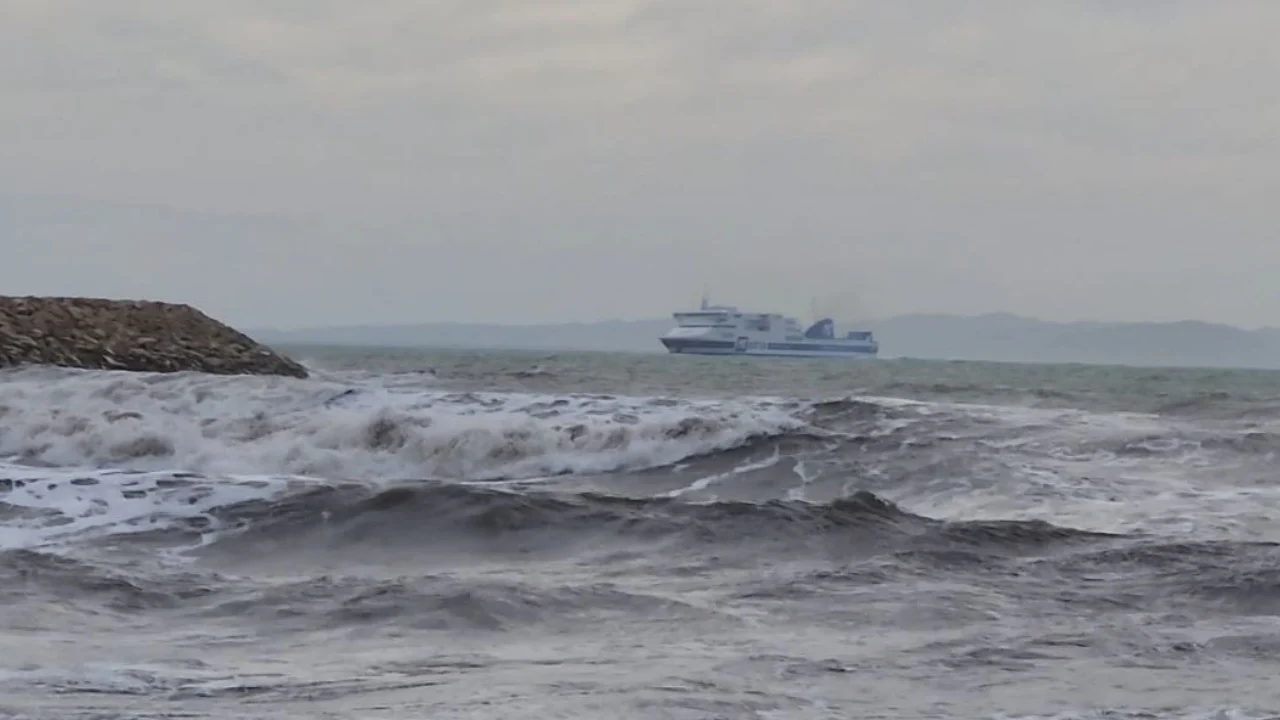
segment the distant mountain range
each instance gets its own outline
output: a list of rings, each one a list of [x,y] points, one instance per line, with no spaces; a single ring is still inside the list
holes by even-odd
[[[1280,329],[1247,330],[1227,325],[1196,321],[1123,323],[1109,322],[1058,323],[1006,314],[967,316],[937,314],[900,316],[857,325],[875,330],[884,357],[1030,362],[1067,362],[1161,366],[1280,368]],[[260,329],[247,332],[261,342],[274,345],[339,345],[405,347],[665,352],[656,338],[673,325],[668,318],[644,320],[522,325],[451,323],[318,327],[287,331]]]

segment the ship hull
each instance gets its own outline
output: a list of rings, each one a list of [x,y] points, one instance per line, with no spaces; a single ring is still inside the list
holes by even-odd
[[[671,354],[759,356],[778,357],[829,357],[852,359],[865,359],[878,357],[878,348],[861,344],[782,342],[760,342],[738,343],[734,341],[674,338],[661,338],[661,342]]]

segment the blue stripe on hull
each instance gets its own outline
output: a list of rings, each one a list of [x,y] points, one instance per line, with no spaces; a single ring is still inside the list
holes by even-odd
[[[865,346],[832,345],[792,343],[767,343],[766,349],[772,351],[779,351],[798,352],[822,355],[874,354],[876,350],[871,347]]]
[[[735,352],[728,350],[674,350],[671,355],[731,355],[737,357],[836,357],[843,360],[863,360],[878,356],[875,352],[836,352],[790,352],[759,350],[752,352]]]
[[[661,342],[671,353],[682,354],[759,356],[790,357],[846,357],[857,358],[876,357],[879,348],[872,345],[850,345],[826,343],[808,343],[782,342],[768,343],[743,350],[738,350],[735,341],[691,338],[661,338]]]
[[[873,352],[839,353],[803,353],[791,351],[766,351],[735,352],[731,349],[673,349],[669,351],[673,354],[681,354],[711,356],[764,357],[817,358],[838,358],[855,360],[876,358],[878,354]]]
[[[729,341],[662,339],[663,343],[672,354],[721,355],[787,357],[830,357],[861,358],[876,357],[878,349],[864,347],[841,347],[823,346],[798,348],[793,344],[783,343],[769,344],[763,348],[753,348],[743,351],[736,350],[735,343]]]

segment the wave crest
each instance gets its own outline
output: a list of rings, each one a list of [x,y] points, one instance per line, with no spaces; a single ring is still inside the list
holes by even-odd
[[[28,465],[92,469],[112,468],[146,472],[180,470],[212,475],[277,474],[333,478],[386,479],[418,477],[465,479],[511,479],[574,473],[600,473],[665,466],[685,459],[741,446],[751,441],[805,430],[807,423],[781,408],[764,403],[695,401],[586,395],[542,396],[525,394],[463,393],[386,386],[375,379],[353,386],[328,381],[177,375],[161,377],[37,370],[7,373],[0,385],[0,403],[6,422],[0,429],[0,455]]]

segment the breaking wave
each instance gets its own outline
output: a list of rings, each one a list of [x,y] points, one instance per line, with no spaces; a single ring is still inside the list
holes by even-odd
[[[1262,423],[1188,423],[1155,415],[867,398],[673,398],[584,393],[464,392],[435,388],[435,375],[351,373],[310,379],[135,374],[35,368],[0,372],[0,548],[31,548],[108,535],[167,532],[208,543],[232,529],[263,533],[287,518],[347,517],[351,507],[378,506],[407,516],[400,532],[412,535],[421,527],[501,526],[514,531],[531,523],[642,535],[802,537],[879,522],[911,523],[898,507],[945,519],[1044,521],[1115,533],[1161,521],[1177,529],[1199,502],[1236,503],[1242,523],[1255,522],[1256,501],[1243,494],[1225,500],[1182,479],[1208,463],[1264,463],[1276,449],[1280,430]],[[868,496],[889,503],[878,521]],[[503,483],[507,490],[476,488],[472,483]],[[1142,472],[1156,481],[1128,481],[1131,472]],[[247,522],[254,513],[267,513],[271,521]],[[326,528],[360,527],[356,518]],[[532,483],[557,491],[536,496]]]
[[[687,458],[743,446],[753,441],[806,430],[808,423],[772,404],[584,395],[543,396],[530,394],[464,393],[396,387],[374,378],[358,385],[276,378],[229,378],[189,375],[138,375],[39,370],[9,372],[0,385],[0,457],[25,466],[144,471],[184,471],[213,475],[268,474],[351,479],[436,478],[487,480],[536,477],[570,473],[598,473],[666,466]]]
[[[456,683],[457,696],[492,686],[466,708],[504,711],[534,694],[563,704],[541,706],[544,715],[577,705],[582,685],[562,684],[551,694],[538,678],[578,673],[648,712],[678,707],[700,716],[751,714],[761,686],[775,709],[830,714],[792,691],[801,679],[816,698],[862,702],[865,690],[839,678],[866,677],[895,705],[907,676],[914,687],[934,676],[973,688],[974,707],[986,707],[987,682],[1072,684],[1097,681],[1069,673],[1090,666],[1109,676],[1134,668],[1182,666],[1166,686],[1210,684],[1205,668],[1270,677],[1277,646],[1272,619],[1280,613],[1274,458],[1280,436],[1271,390],[1166,387],[1164,396],[1142,383],[1098,389],[1078,380],[1036,388],[1049,373],[926,368],[907,384],[880,369],[830,371],[815,385],[798,363],[685,378],[683,366],[662,363],[662,382],[641,378],[645,361],[624,360],[605,372],[596,361],[469,361],[442,359],[439,373],[351,369],[317,373],[309,379],[152,375],[31,368],[0,372],[0,625],[13,630],[19,653],[0,673],[5,696],[80,705],[86,694],[142,696],[179,712],[208,710],[207,700],[293,703]],[[336,638],[365,648],[312,663],[313,649]],[[88,631],[104,639],[73,658],[37,648],[70,646]],[[530,682],[530,661],[551,668]],[[694,384],[720,396],[689,397]]]

